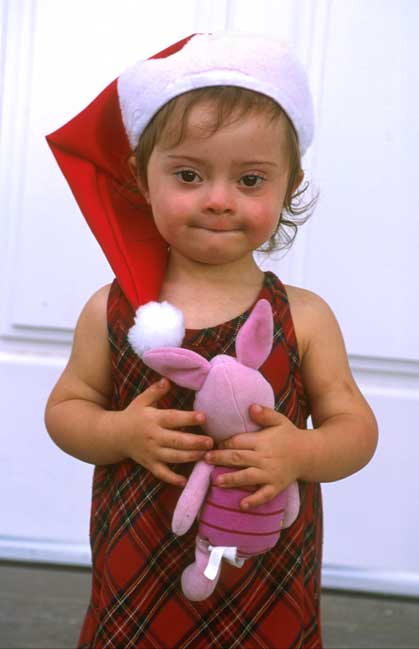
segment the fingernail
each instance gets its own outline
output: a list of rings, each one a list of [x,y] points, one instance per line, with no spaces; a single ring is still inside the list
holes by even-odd
[[[259,414],[262,412],[262,407],[259,405],[258,404],[254,404],[252,407],[254,413]]]
[[[159,384],[158,382],[159,387],[163,388],[166,387],[167,383],[166,385],[166,381],[163,377],[159,382]]]
[[[205,419],[205,415],[202,413],[198,413],[197,412],[196,417],[197,422],[202,423],[204,423]]]

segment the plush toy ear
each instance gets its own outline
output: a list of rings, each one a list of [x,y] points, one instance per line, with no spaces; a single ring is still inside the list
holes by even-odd
[[[236,338],[236,355],[238,360],[243,364],[252,368],[257,369],[262,365],[269,355],[272,347],[273,339],[273,322],[272,309],[270,304],[266,299],[261,299],[256,304],[252,312],[240,330]]]
[[[199,390],[202,386],[210,370],[211,366],[209,362],[201,356],[193,351],[181,348],[171,347],[160,347],[145,352],[142,359],[145,364],[156,371],[163,376],[167,377],[179,386],[186,387],[195,390]]]

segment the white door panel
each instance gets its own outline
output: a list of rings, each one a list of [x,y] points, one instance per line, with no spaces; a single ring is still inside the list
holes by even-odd
[[[0,357],[0,377],[2,398],[0,408],[0,419],[2,423],[0,455],[0,491],[2,495],[2,512],[0,532],[0,556],[10,558],[43,559],[53,548],[55,553],[62,545],[70,555],[89,558],[87,550],[92,468],[59,451],[50,439],[44,428],[42,415],[48,395],[63,368],[63,360],[50,356],[2,353]],[[43,545],[43,552],[38,552]]]
[[[366,390],[366,395],[379,418],[380,432],[380,444],[374,458],[364,470],[347,479],[331,485],[324,485],[325,507],[325,553],[329,563],[377,570],[419,573],[419,531],[416,523],[419,499],[419,480],[410,478],[416,474],[419,463],[419,448],[416,442],[417,434],[411,419],[419,420],[419,391],[406,392],[402,395],[393,394],[391,389]],[[397,455],[394,446],[394,437],[397,436]]]
[[[419,239],[419,220],[415,215],[419,201],[419,176],[415,152],[419,145],[418,107],[419,103],[419,49],[417,35],[419,23],[419,4],[415,2],[350,1],[332,3],[325,62],[317,144],[317,171],[321,188],[319,206],[310,224],[307,251],[307,285],[320,291],[334,306],[344,331],[350,354],[419,361],[418,291],[419,265],[417,251]]]

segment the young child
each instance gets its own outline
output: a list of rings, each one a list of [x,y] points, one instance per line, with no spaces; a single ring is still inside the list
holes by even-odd
[[[76,327],[70,360],[53,390],[46,408],[46,423],[52,439],[68,454],[95,465],[91,526],[93,573],[91,600],[81,634],[79,647],[230,648],[321,648],[319,611],[322,525],[320,482],[338,480],[361,469],[372,457],[378,436],[374,417],[352,378],[339,327],[331,310],[320,297],[304,289],[283,285],[272,272],[263,273],[254,261],[253,252],[283,235],[284,224],[292,223],[293,201],[303,179],[301,159],[313,138],[313,108],[305,73],[291,50],[270,38],[229,33],[214,35],[196,35],[127,70],[75,119],[47,138],[85,216],[113,268],[117,279],[94,294],[85,306]],[[273,307],[275,339],[271,356],[261,369],[275,390],[276,410],[252,405],[250,416],[262,429],[256,433],[237,432],[222,448],[213,448],[211,438],[198,433],[205,416],[192,410],[193,392],[175,386],[146,367],[128,343],[137,307],[151,301],[166,301],[183,311],[186,329],[183,346],[210,358],[221,352],[234,355],[235,336],[257,300],[264,296]],[[215,594],[203,602],[190,602],[181,593],[179,575],[194,558],[194,528],[180,539],[171,533],[171,519],[177,498],[193,463],[200,459],[237,470],[223,475],[222,487],[242,487],[249,492],[240,505],[246,510],[268,501],[295,480],[299,481],[301,506],[298,518],[282,535],[274,550],[246,562],[240,569],[225,564]],[[153,327],[166,329],[167,319],[163,314]],[[311,413],[314,430],[306,430],[306,420]],[[132,192],[132,177],[139,192]]]

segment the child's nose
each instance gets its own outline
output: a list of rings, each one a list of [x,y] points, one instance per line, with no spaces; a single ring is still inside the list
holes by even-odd
[[[207,192],[204,201],[204,206],[207,211],[218,214],[228,212],[233,212],[235,208],[234,190],[227,182],[216,182],[208,184]]]

